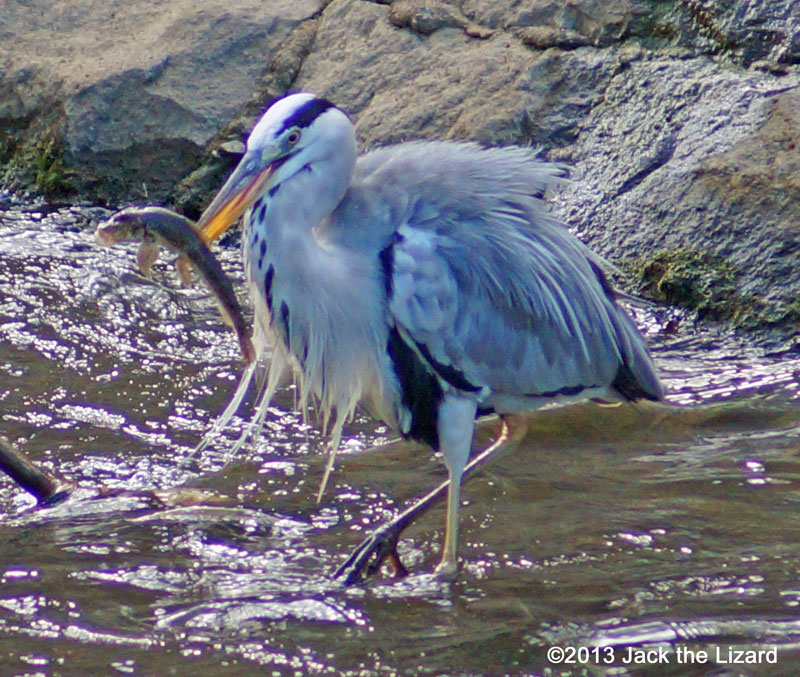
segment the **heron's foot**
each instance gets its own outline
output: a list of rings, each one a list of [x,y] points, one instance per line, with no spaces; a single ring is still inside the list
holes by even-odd
[[[395,521],[391,521],[375,530],[357,546],[348,559],[334,574],[334,579],[347,586],[355,584],[368,577],[377,573],[384,561],[388,560],[394,571],[395,577],[399,578],[407,575],[408,571],[401,561],[397,552],[397,544],[404,525],[400,525]]]

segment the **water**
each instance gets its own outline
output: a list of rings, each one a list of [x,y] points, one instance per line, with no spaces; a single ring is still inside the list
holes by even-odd
[[[118,487],[141,493],[72,502],[43,511],[5,476],[0,483],[0,675],[185,674],[190,670],[216,674],[796,674],[800,668],[800,553],[800,355],[761,348],[663,311],[637,311],[675,406],[602,408],[590,405],[539,413],[520,447],[502,458],[466,485],[462,513],[463,572],[452,585],[430,576],[442,540],[443,510],[435,510],[405,534],[399,550],[412,575],[400,581],[385,576],[346,590],[328,578],[366,533],[442,478],[442,465],[423,448],[399,442],[376,454],[365,450],[392,437],[385,427],[363,418],[351,425],[330,489],[320,506],[312,500],[323,470],[321,436],[292,413],[292,389],[283,391],[249,459],[219,472],[225,445],[215,445],[187,467],[180,466],[226,401],[242,369],[236,345],[204,289],[181,290],[165,256],[151,283],[135,273],[134,247],[96,248],[90,234],[102,211],[76,208],[47,213],[5,197],[0,212],[0,430],[42,466],[87,488]],[[237,249],[220,249],[225,268],[241,283]],[[481,444],[489,442],[496,425],[490,422],[480,430]],[[677,333],[663,331],[669,319],[679,319]],[[245,423],[238,416],[229,435],[235,438]]]

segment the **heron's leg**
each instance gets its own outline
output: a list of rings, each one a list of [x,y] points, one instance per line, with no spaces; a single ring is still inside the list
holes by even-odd
[[[342,566],[335,572],[334,577],[345,585],[353,585],[363,578],[377,573],[386,557],[392,562],[400,563],[396,551],[397,543],[401,534],[411,523],[424,514],[444,496],[450,484],[449,480],[439,485],[390,521],[382,525],[361,542]],[[526,426],[516,424],[522,419],[502,419],[500,432],[493,443],[473,458],[464,469],[462,476],[463,482],[488,460],[513,447],[524,435]],[[395,572],[401,576],[405,569],[401,565]]]
[[[449,474],[445,539],[442,552],[442,558],[436,569],[437,573],[451,576],[457,572],[457,553],[458,515],[460,503],[460,491],[462,475],[468,459],[474,428],[474,422],[477,404],[474,399],[453,395],[447,395],[439,408],[437,420],[437,428],[439,440],[439,447]]]

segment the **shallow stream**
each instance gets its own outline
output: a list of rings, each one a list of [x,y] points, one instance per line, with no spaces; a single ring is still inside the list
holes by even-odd
[[[143,492],[141,496],[75,500],[45,510],[3,475],[0,484],[0,675],[333,674],[800,674],[800,354],[774,347],[769,350],[663,310],[638,311],[669,393],[669,406],[579,407],[547,411],[532,417],[526,440],[466,484],[462,512],[462,574],[451,584],[430,576],[442,540],[443,510],[435,510],[407,532],[399,550],[412,575],[398,581],[386,575],[346,590],[328,578],[368,531],[440,480],[444,470],[427,449],[398,442],[377,453],[368,449],[393,438],[387,429],[364,417],[348,428],[342,455],[322,503],[313,500],[323,470],[322,437],[292,412],[293,392],[285,388],[247,459],[220,470],[227,443],[216,444],[188,463],[184,461],[225,404],[243,368],[235,341],[203,288],[181,289],[166,255],[155,269],[155,283],[142,278],[135,269],[135,245],[100,249],[90,235],[103,210],[76,207],[50,212],[5,196],[0,199],[0,431],[41,466],[84,487],[119,487]],[[241,284],[238,247],[218,249],[227,271]],[[489,442],[497,424],[490,421],[481,428],[480,444]],[[237,416],[228,437],[235,440],[247,420]]]

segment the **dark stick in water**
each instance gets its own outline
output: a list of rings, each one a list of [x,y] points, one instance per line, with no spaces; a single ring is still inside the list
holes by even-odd
[[[211,491],[187,487],[176,487],[172,489],[144,489],[128,490],[118,487],[89,487],[66,481],[60,480],[55,476],[37,467],[32,461],[5,438],[0,435],[0,471],[5,472],[17,485],[35,497],[40,506],[49,507],[71,498],[82,500],[137,496],[145,499],[150,507],[157,510],[173,508],[206,507],[233,507],[236,503],[227,497],[219,495]]]
[[[74,487],[68,483],[60,481],[50,474],[36,467],[23,453],[18,450],[5,438],[0,437],[0,469],[11,477],[22,488],[35,497],[40,504],[53,504],[68,497]]]
[[[122,210],[100,225],[95,232],[95,240],[101,245],[111,245],[124,240],[143,239],[136,261],[145,277],[151,277],[151,267],[157,256],[159,246],[163,246],[179,255],[177,266],[180,277],[185,284],[191,283],[186,261],[191,262],[201,275],[217,299],[223,319],[235,330],[244,360],[249,364],[255,360],[255,350],[252,343],[250,329],[245,322],[241,308],[231,284],[217,260],[202,239],[190,220],[168,209],[157,207],[133,207]]]

